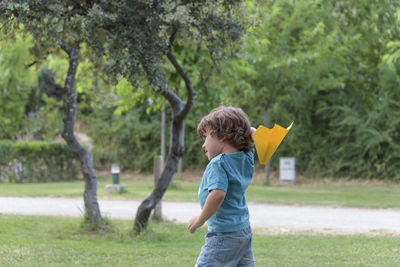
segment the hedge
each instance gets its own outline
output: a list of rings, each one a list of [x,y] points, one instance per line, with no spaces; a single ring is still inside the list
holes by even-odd
[[[0,181],[19,182],[17,183],[28,182],[49,182],[70,180],[74,180],[78,179],[77,175],[79,168],[79,159],[65,143],[57,142],[50,142],[34,141],[30,142],[20,141],[14,142],[6,140],[0,142]]]

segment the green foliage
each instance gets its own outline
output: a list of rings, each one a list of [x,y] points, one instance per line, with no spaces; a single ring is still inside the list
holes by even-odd
[[[294,121],[294,126],[275,156],[272,164],[277,167],[277,159],[280,155],[295,156],[298,170],[314,176],[330,176],[369,177],[399,179],[398,150],[398,89],[398,47],[395,42],[400,39],[398,24],[400,3],[390,1],[313,1],[309,0],[295,1],[276,0],[266,2],[254,7],[253,12],[258,12],[258,21],[246,38],[246,46],[239,59],[229,62],[225,69],[226,76],[220,79],[229,92],[226,102],[244,107],[254,124],[264,124],[264,111],[268,112],[270,121],[285,126]]]
[[[0,65],[2,78],[0,82],[0,139],[27,139],[36,138],[48,140],[58,135],[62,128],[62,105],[60,101],[47,95],[45,87],[49,81],[47,75],[49,70],[47,65],[44,65],[38,70],[36,79],[35,71],[32,67],[28,67],[32,58],[29,51],[33,44],[32,37],[22,35],[19,30],[15,35],[14,41],[10,38],[6,41],[0,41]]]
[[[24,127],[24,121],[25,109],[28,104],[30,94],[33,89],[35,81],[35,77],[33,71],[27,67],[30,58],[29,53],[29,49],[31,45],[31,38],[25,38],[20,34],[16,34],[16,38],[15,41],[0,41],[0,139],[12,139],[19,135]]]
[[[364,110],[360,111],[344,106],[335,106],[328,109],[335,118],[337,129],[343,133],[349,133],[345,136],[331,136],[339,142],[340,137],[341,146],[334,154],[338,157],[333,162],[334,172],[344,174],[348,173],[356,177],[368,177],[385,178],[389,177],[395,180],[399,180],[400,176],[398,171],[400,168],[399,154],[400,148],[399,143],[400,139],[399,135],[400,127],[400,100],[397,93],[389,92],[385,92],[376,98],[376,102],[368,111]]]
[[[47,89],[51,83],[49,75],[49,70],[47,65],[44,65],[38,70],[37,74],[38,86],[32,90],[29,99],[29,104],[26,109],[25,123],[25,127],[21,133],[22,139],[34,139],[49,140],[58,135],[61,131],[63,126],[62,121],[63,112],[62,95],[62,91],[58,99],[53,95],[49,95]]]
[[[195,104],[185,123],[185,154],[183,158],[185,167],[197,166],[206,162],[201,149],[201,141],[196,135],[197,124],[200,118],[222,102],[243,107],[248,114],[254,126],[264,123],[264,111],[268,112],[271,122],[286,126],[295,121],[294,127],[271,162],[276,169],[280,155],[295,156],[297,160],[297,171],[314,176],[337,176],[399,179],[398,147],[399,141],[398,99],[399,49],[397,42],[400,38],[397,25],[399,18],[397,11],[398,5],[389,1],[378,2],[360,1],[356,3],[351,1],[277,1],[257,2],[249,7],[253,25],[246,37],[241,51],[229,60],[216,64],[214,53],[187,39],[174,45],[174,54],[187,69],[197,91]],[[130,94],[127,86],[117,92],[125,103],[145,103],[150,96],[144,86],[139,86],[136,93]],[[180,95],[185,95],[184,85],[171,66],[165,65],[167,79]],[[153,140],[148,151],[158,152],[158,132]],[[226,56],[232,51],[232,46],[220,51]],[[159,115],[154,113],[153,122],[159,124]]]
[[[176,86],[177,95],[185,95],[187,91],[181,92],[183,82],[176,79],[168,85],[166,72],[171,72],[166,63],[165,53],[169,48],[170,36],[175,36],[176,41],[183,49],[187,40],[192,42],[181,54],[184,59],[191,54],[190,48],[197,47],[196,43],[202,43],[202,50],[208,49],[214,58],[218,57],[226,44],[238,39],[243,30],[240,18],[240,4],[235,1],[196,1],[182,2],[178,1],[146,2],[99,2],[93,6],[89,3],[73,3],[62,1],[55,1],[48,5],[39,0],[7,2],[2,4],[7,18],[14,18],[18,23],[23,23],[26,29],[34,35],[36,47],[44,46],[40,54],[53,53],[64,41],[71,47],[75,47],[82,36],[88,44],[99,52],[92,60],[97,63],[102,61],[106,54],[105,66],[110,79],[121,82],[116,86],[116,92],[104,94],[110,98],[105,105],[114,105],[110,110],[117,115],[121,115],[123,119],[127,118],[124,114],[132,103],[142,103],[149,100],[153,103],[147,106],[145,113],[149,114],[161,106],[160,98],[153,92],[143,92],[151,88],[147,83],[160,88]],[[112,158],[120,158],[136,168],[151,159],[156,143],[145,144],[143,137],[155,127],[146,125],[139,131],[137,126],[143,119],[134,119],[125,123],[130,127],[124,126],[124,120],[112,116],[107,117],[113,121],[111,130],[91,131],[96,134],[103,133],[99,138],[94,137],[95,141],[107,139],[106,131],[109,139],[116,143],[110,144],[106,153],[101,152],[104,146],[99,145],[101,154],[107,157],[111,150]],[[50,58],[50,69],[57,69],[56,82],[57,84],[65,74],[66,61]],[[205,66],[198,68],[189,66],[189,70],[197,85],[201,80],[201,71]],[[129,148],[130,153],[137,151],[134,155],[146,155],[144,160],[130,160],[134,156],[126,157]],[[93,92],[88,93],[88,102],[93,101],[96,105],[104,95],[95,100],[89,99]],[[123,81],[127,81],[136,86],[132,91]],[[199,60],[194,57],[189,57],[192,64]],[[130,136],[138,132],[140,137],[136,139]],[[97,79],[95,75],[87,80]],[[143,77],[147,78],[148,82],[143,82]],[[120,105],[115,111],[115,103]],[[142,109],[135,114],[143,114]],[[131,162],[140,162],[139,166]],[[84,86],[91,86],[87,81]],[[206,59],[211,62],[209,55]],[[210,103],[208,99],[203,103]],[[94,125],[94,129],[101,128]],[[94,90],[95,95],[99,90]],[[79,91],[79,83],[76,90]]]
[[[160,154],[161,116],[160,110],[162,98],[151,90],[148,83],[142,80],[137,82],[135,89],[128,80],[122,79],[108,95],[107,99],[113,99],[113,101],[102,102],[100,96],[96,100],[99,106],[94,105],[94,112],[88,119],[91,126],[90,136],[92,137],[95,146],[94,153],[97,165],[109,165],[114,161],[120,162],[123,167],[149,171],[153,169],[153,156]],[[224,93],[219,87],[212,85],[211,80],[218,66],[213,63],[212,53],[205,47],[191,43],[190,46],[175,45],[174,52],[176,57],[186,68],[197,91],[196,99],[192,110],[185,120],[185,153],[182,159],[184,168],[195,168],[207,161],[201,148],[203,142],[197,135],[197,125],[202,117],[221,103]],[[165,65],[166,73],[170,86],[174,87],[180,95],[185,95],[186,91],[185,85],[180,77],[170,65]],[[168,152],[171,119],[171,111],[167,104],[166,129],[166,148]]]
[[[16,142],[8,141],[0,141],[0,179],[7,179],[11,182],[42,182],[55,181],[72,180],[77,179],[77,170],[79,167],[79,161],[69,148],[65,143],[49,143],[37,141],[31,142],[26,142],[20,141]]]
[[[334,19],[329,17],[331,6],[328,2],[324,3],[312,1],[270,1],[259,10],[260,22],[252,31],[246,39],[247,49],[240,58],[227,66],[227,74],[235,79],[220,79],[226,83],[222,85],[229,89],[228,101],[233,104],[243,106],[255,125],[264,124],[264,112],[268,112],[271,121],[286,126],[295,120],[295,128],[286,139],[279,152],[288,152],[297,157],[297,166],[300,171],[308,168],[308,163],[317,148],[321,146],[320,141],[313,128],[316,123],[323,129],[324,122],[315,116],[315,111],[328,104],[330,92],[342,84],[342,80],[332,78],[332,72],[343,72],[340,67],[340,57],[335,49],[334,42],[336,33],[332,25]]]
[[[153,157],[159,153],[160,135],[160,115],[146,112],[146,105],[141,105],[134,109],[130,109],[120,114],[116,114],[116,107],[103,107],[100,109],[95,109],[93,115],[90,120],[91,128],[89,135],[93,138],[94,148],[93,152],[97,166],[110,166],[111,163],[118,162],[121,167],[139,170],[151,170],[153,165]]]
[[[109,2],[100,2],[93,6],[83,20],[83,28],[85,39],[95,50],[99,51],[100,57],[107,54],[107,64],[109,71],[118,77],[125,77],[136,87],[136,82],[141,80],[144,73],[150,84],[158,88],[167,88],[168,84],[163,65],[166,61],[165,55],[169,48],[171,36],[175,36],[177,40],[187,38],[193,42],[202,43],[208,46],[213,53],[218,53],[223,47],[227,43],[238,39],[243,30],[242,24],[237,14],[241,12],[240,4],[235,1],[172,1],[142,2],[133,1],[119,2],[107,1]]]
[[[73,3],[69,1],[65,1],[57,0],[49,2],[41,0],[31,0],[27,1],[1,1],[1,8],[4,15],[2,19],[8,23],[12,21],[23,24],[25,31],[33,35],[35,42],[32,52],[38,58],[57,52],[61,46],[63,42],[70,47],[75,47],[78,45],[77,40],[81,40],[82,36],[81,25],[82,27],[82,16],[90,3],[85,2]]]
[[[151,171],[153,155],[159,154],[161,96],[152,89],[154,85],[171,89],[183,99],[186,95],[185,84],[164,57],[172,31],[177,31],[173,52],[179,63],[187,69],[197,93],[194,105],[186,120],[184,167],[197,167],[206,163],[196,131],[198,120],[221,103],[241,106],[248,113],[253,125],[264,124],[264,112],[268,113],[271,122],[286,126],[294,120],[294,127],[271,162],[276,169],[279,156],[296,156],[298,172],[314,176],[370,177],[400,179],[399,152],[399,121],[400,27],[400,3],[392,1],[308,0],[294,1],[275,0],[251,2],[219,1],[182,2],[176,1],[146,2],[102,2],[93,7],[84,5],[68,8],[69,2],[56,1],[48,7],[48,16],[39,16],[37,12],[32,13],[33,19],[19,18],[38,39],[43,53],[55,47],[45,45],[52,41],[58,44],[63,37],[70,43],[78,36],[84,36],[89,45],[82,45],[82,55],[77,76],[78,105],[79,116],[91,124],[95,158],[99,165],[107,165],[114,161],[121,162],[123,167]],[[0,80],[0,138],[13,139],[28,132],[40,132],[45,139],[53,137],[60,128],[60,104],[32,89],[33,75],[25,70],[27,52],[12,54],[17,60],[7,63],[3,60],[11,57],[12,52],[2,53],[6,49],[17,49],[19,41],[29,48],[29,43],[17,36],[12,46],[2,41],[0,62],[1,76],[7,74],[15,91],[19,84],[25,85],[21,95],[14,94],[11,102],[4,93],[6,79]],[[49,67],[56,72],[56,82],[61,84],[66,74],[67,60],[62,56],[55,54],[47,59]],[[7,2],[7,12],[27,10],[43,1]],[[243,21],[252,24],[241,47],[230,44],[243,32]],[[35,117],[23,118],[24,110],[35,110],[34,106],[42,108]],[[97,70],[98,64],[106,68],[106,74]],[[67,11],[73,14],[71,21],[64,17]],[[116,86],[112,87],[104,82],[108,78]],[[36,41],[32,51],[38,51],[40,47]],[[167,144],[170,123],[167,115]],[[73,34],[63,33],[68,28]],[[18,73],[29,73],[25,77]]]
[[[329,119],[331,131],[329,145],[337,148],[332,152],[331,169],[327,172],[356,177],[371,177],[382,178],[389,177],[395,180],[400,179],[398,157],[399,145],[399,95],[397,89],[399,85],[398,75],[400,66],[394,59],[397,53],[392,44],[400,38],[400,31],[397,25],[399,15],[397,11],[400,7],[400,3],[389,1],[355,2],[343,1],[342,5],[337,5],[335,9],[338,20],[338,30],[347,37],[341,39],[340,43],[344,48],[345,63],[349,71],[340,94],[336,94],[335,101],[332,106],[320,110],[319,114]]]
[[[0,139],[43,139],[48,140],[58,135],[62,127],[62,105],[60,101],[47,95],[46,89],[46,85],[49,81],[48,76],[49,67],[44,63],[38,70],[33,67],[37,64],[29,65],[36,62],[30,53],[34,47],[34,43],[31,35],[23,35],[23,26],[15,27],[15,32],[9,36],[3,33],[0,43],[0,73],[1,77],[0,86]]]

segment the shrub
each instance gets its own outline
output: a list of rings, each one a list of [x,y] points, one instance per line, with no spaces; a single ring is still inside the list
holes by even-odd
[[[79,168],[79,160],[76,156],[65,143],[57,142],[44,142],[40,141],[26,142],[22,141],[14,142],[6,140],[7,141],[0,141],[0,180],[7,180],[10,182],[47,182],[71,180],[77,179],[77,171]]]

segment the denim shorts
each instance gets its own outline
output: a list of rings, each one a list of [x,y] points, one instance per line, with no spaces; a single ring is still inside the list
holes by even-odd
[[[224,233],[212,232],[207,233],[205,237],[205,245],[202,247],[200,255],[195,266],[202,267],[240,267],[238,266],[255,267],[255,262],[252,249],[252,236],[253,236],[250,226],[249,228],[236,232],[228,232]]]

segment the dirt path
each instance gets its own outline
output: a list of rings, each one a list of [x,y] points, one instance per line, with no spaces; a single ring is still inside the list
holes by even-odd
[[[387,234],[400,235],[400,210],[378,209],[338,208],[313,206],[294,206],[259,204],[254,204],[250,203],[249,207],[252,227],[262,232],[271,233],[303,233],[311,232],[333,234],[368,234],[372,235]],[[0,197],[0,214],[50,215],[51,216],[65,216],[80,217],[83,213],[83,199],[51,198],[28,198]],[[134,220],[136,210],[140,202],[136,201],[112,200],[99,200],[102,215],[111,218]],[[199,203],[163,202],[163,217],[168,220],[186,223],[192,217],[200,213]]]

